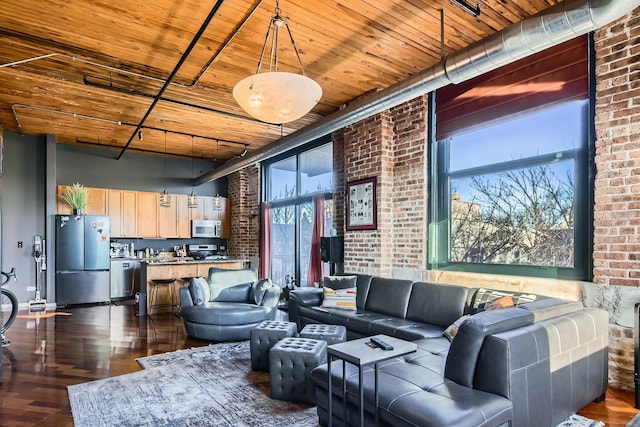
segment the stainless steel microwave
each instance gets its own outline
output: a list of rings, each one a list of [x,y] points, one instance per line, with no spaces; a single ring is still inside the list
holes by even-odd
[[[195,238],[195,237],[208,238],[219,238],[221,235],[221,221],[213,220],[192,220],[192,231],[191,236]]]

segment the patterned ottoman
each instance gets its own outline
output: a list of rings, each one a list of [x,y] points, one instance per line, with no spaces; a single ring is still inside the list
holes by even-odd
[[[269,371],[269,351],[273,345],[283,338],[288,337],[294,337],[297,332],[297,328],[296,324],[292,322],[272,321],[263,321],[250,331],[250,343],[251,365],[252,370],[267,372]]]
[[[299,335],[300,338],[306,338],[322,340],[326,341],[328,345],[344,342],[346,341],[347,335],[346,327],[339,325],[313,324],[307,324],[302,330]]]
[[[326,363],[327,357],[327,342],[320,340],[301,338],[283,338],[269,350],[271,397],[275,399],[297,402],[302,402],[315,405],[315,384],[309,373],[320,364]]]

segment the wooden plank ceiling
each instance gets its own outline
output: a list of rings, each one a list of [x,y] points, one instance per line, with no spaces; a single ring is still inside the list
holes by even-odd
[[[120,0],[3,0],[0,6],[0,126],[6,130],[28,134],[56,134],[58,143],[97,146],[118,153],[131,138],[128,152],[166,153],[173,155],[226,161],[239,155],[245,148],[252,151],[310,124],[364,94],[391,85],[441,60],[441,10],[444,10],[444,54],[449,54],[559,2],[554,0],[480,0],[481,16],[475,17],[450,0],[281,0],[282,15],[287,18],[307,74],[321,85],[324,96],[309,115],[283,126],[263,123],[249,117],[232,98],[232,88],[241,79],[255,72],[269,21],[275,10],[275,0],[225,0],[148,118],[142,124],[142,140],[134,134],[135,129],[217,1],[213,0],[158,0],[142,1]],[[290,42],[282,36],[280,43],[280,71],[300,72]]]

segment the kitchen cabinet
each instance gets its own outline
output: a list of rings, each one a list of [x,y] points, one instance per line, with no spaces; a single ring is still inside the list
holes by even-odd
[[[123,237],[138,237],[138,230],[137,195],[137,191],[122,190],[122,223]]]
[[[227,239],[231,237],[231,206],[230,199],[224,197],[220,197],[219,207],[214,211],[215,215],[213,219],[221,221],[221,238]]]
[[[110,219],[110,225],[111,237],[124,237],[123,220],[123,205],[122,200],[124,191],[120,190],[108,189],[108,215]]]
[[[198,196],[197,201],[198,207],[190,209],[190,220],[202,220],[207,219],[207,212],[212,206],[211,198],[206,196]]]
[[[108,215],[108,189],[104,188],[87,188],[87,203],[83,211],[84,214],[89,215]]]
[[[118,238],[191,238],[191,220],[221,220],[221,237],[227,239],[231,237],[231,208],[230,199],[223,197],[219,197],[219,204],[216,208],[215,197],[209,196],[197,196],[198,208],[188,208],[188,195],[180,194],[172,194],[172,206],[168,208],[159,208],[159,193],[88,187],[88,201],[83,213],[89,215],[106,215],[110,217],[111,229],[111,237]],[[63,185],[57,185],[57,199],[56,214],[72,214],[72,209],[58,198],[64,192],[67,186]]]
[[[196,208],[189,208],[188,203],[188,195],[176,195],[177,217],[177,237],[182,238],[191,238],[191,211],[196,210]]]
[[[155,192],[137,192],[137,237],[143,238],[148,237],[153,238],[158,237],[158,221],[159,195]]]
[[[84,209],[82,211],[83,214],[88,215],[108,215],[108,190],[103,188],[84,187],[87,189],[87,202]],[[68,186],[64,185],[57,185],[57,199],[56,214],[72,214],[72,208],[60,199],[61,195],[65,192]]]
[[[167,207],[158,207],[158,222],[157,237],[170,238],[178,238],[178,220],[177,216],[178,206],[178,195],[172,195],[172,203]]]
[[[204,220],[218,220],[218,209],[220,205],[216,206],[215,197],[206,196],[208,197],[203,197],[204,201],[203,203],[204,207]]]

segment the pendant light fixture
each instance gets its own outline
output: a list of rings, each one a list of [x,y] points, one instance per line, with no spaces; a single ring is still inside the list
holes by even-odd
[[[213,200],[213,210],[215,211],[219,211],[221,207],[221,198],[218,193],[217,191],[216,194],[216,195]],[[216,187],[217,185],[217,180],[216,182]]]
[[[216,194],[213,199],[213,203],[212,210],[215,211],[219,211],[220,209],[220,198],[218,188],[218,180],[215,181],[216,187]],[[220,158],[219,151],[219,141],[217,141],[216,144],[216,158]],[[213,165],[214,169],[215,167],[215,162]]]
[[[318,102],[322,95],[322,89],[318,83],[306,76],[296,45],[286,19],[281,16],[281,11],[279,7],[279,0],[276,0],[275,14],[271,19],[259,59],[256,74],[247,77],[236,84],[233,90],[233,96],[241,107],[251,116],[268,123],[280,124],[293,121],[307,114]],[[278,71],[278,31],[284,25],[287,31],[300,66],[302,74]],[[271,36],[272,41],[270,48],[269,71],[260,73],[267,45]]]
[[[167,208],[171,207],[171,195],[167,192],[166,188],[167,174],[167,133],[165,130],[164,135],[164,150],[165,154],[164,163],[164,176],[165,182],[164,189],[162,193],[160,193],[160,197],[159,201],[160,207],[164,207]]]
[[[188,197],[188,207],[191,208],[196,208],[198,207],[198,203],[197,198],[194,191],[193,182],[193,166],[194,162],[193,158],[194,152],[194,137],[192,134],[191,139],[191,172],[192,186],[192,190]]]

